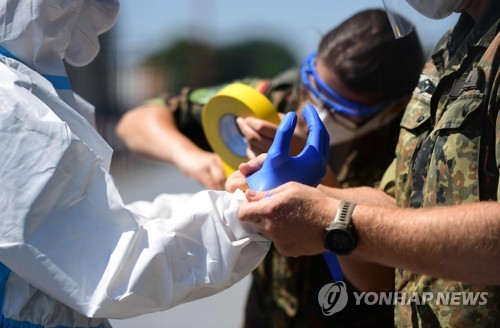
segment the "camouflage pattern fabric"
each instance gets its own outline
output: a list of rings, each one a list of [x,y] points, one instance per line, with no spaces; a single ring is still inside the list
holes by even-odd
[[[261,264],[253,273],[253,279],[248,298],[245,313],[245,327],[378,327],[393,327],[393,306],[378,306],[355,305],[353,293],[355,289],[346,281],[347,289],[349,295],[349,301],[345,309],[329,317],[323,315],[317,299],[319,291],[324,285],[333,281],[329,270],[321,256],[285,258],[272,249]],[[331,152],[338,155],[329,163],[343,187],[369,185],[376,185],[394,156],[400,116],[390,124],[349,143],[332,147]],[[179,96],[166,94],[159,98],[148,101],[153,104],[166,105],[174,114],[178,128],[200,147],[209,150],[209,146],[203,133],[201,122],[201,111],[208,99],[226,85],[197,89],[184,88]],[[298,69],[292,69],[281,74],[270,81],[256,78],[246,78],[238,81],[252,86],[263,92],[281,113],[297,110],[300,91],[300,78]],[[385,146],[374,155],[373,149],[380,148],[381,143]]]
[[[173,112],[176,125],[179,130],[199,147],[204,150],[212,151],[204,133],[201,121],[201,114],[204,106],[210,98],[227,85],[227,84],[217,86],[195,89],[194,90],[188,87],[184,87],[179,94],[164,93],[160,97],[148,100],[146,104],[165,106],[169,110]],[[235,82],[240,82],[251,86],[263,92],[267,89],[270,83],[268,80],[249,77]],[[278,106],[279,102],[274,104]]]
[[[401,131],[396,151],[395,192],[398,206],[415,208],[457,204],[498,199],[498,169],[500,162],[500,118],[498,112],[500,105],[499,86],[500,38],[499,31],[500,1],[493,0],[487,15],[476,25],[468,15],[462,15],[453,31],[443,38],[423,70],[419,84],[401,122]],[[396,272],[396,291],[412,295],[417,292],[421,298],[424,292],[433,294],[433,300],[420,305],[395,305],[395,321],[397,327],[500,327],[500,287],[473,285],[461,282],[444,280],[399,269]],[[487,292],[487,305],[446,305],[436,301],[438,293],[452,293]]]

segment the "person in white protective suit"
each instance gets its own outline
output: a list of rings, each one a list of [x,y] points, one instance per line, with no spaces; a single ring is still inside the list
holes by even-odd
[[[269,243],[265,238],[244,229],[236,218],[240,202],[237,194],[204,190],[188,199],[184,196],[160,196],[152,203],[141,202],[125,207],[108,171],[112,150],[90,124],[91,106],[73,93],[64,68],[63,61],[75,66],[87,65],[99,51],[98,35],[112,27],[118,12],[118,0],[0,0],[0,141],[2,152],[0,159],[0,211],[2,218],[0,229],[0,326],[45,327],[110,327],[106,318],[125,318],[162,310],[224,290],[251,272],[268,250]]]

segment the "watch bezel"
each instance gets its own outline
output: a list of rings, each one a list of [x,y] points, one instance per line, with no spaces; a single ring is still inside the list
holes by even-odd
[[[355,249],[356,245],[356,239],[353,233],[350,229],[337,228],[333,228],[325,231],[324,235],[323,242],[326,249],[338,255],[349,255]],[[339,244],[339,240],[336,236],[340,234],[348,238],[342,238],[342,240],[349,240],[345,245]]]
[[[332,222],[323,235],[323,243],[325,248],[334,253],[340,255],[348,255],[354,250],[357,245],[357,240],[354,229],[352,225],[352,215],[357,203],[341,200],[337,207],[335,216]],[[342,233],[342,236],[335,238],[336,234]]]

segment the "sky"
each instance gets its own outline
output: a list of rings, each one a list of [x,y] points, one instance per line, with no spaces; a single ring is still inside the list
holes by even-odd
[[[114,31],[117,38],[117,46],[119,53],[119,64],[132,65],[139,62],[147,55],[166,46],[182,36],[202,38],[219,45],[228,44],[250,38],[263,38],[280,41],[291,50],[299,61],[305,59],[310,52],[315,49],[322,35],[351,15],[363,9],[382,7],[382,0],[255,0],[249,1],[233,0],[122,0],[120,14]],[[416,26],[422,42],[426,47],[435,44],[443,33],[451,27],[456,20],[457,15],[453,15],[441,21],[430,20],[418,15],[416,19]]]

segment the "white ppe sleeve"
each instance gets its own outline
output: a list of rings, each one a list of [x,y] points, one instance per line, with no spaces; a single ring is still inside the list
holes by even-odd
[[[0,98],[4,101],[0,110],[0,141],[2,145],[0,199],[1,222],[0,227],[0,261],[25,281],[60,302],[89,317],[114,318],[126,318],[164,309],[222,291],[241,279],[254,269],[267,252],[270,243],[259,235],[245,230],[238,221],[237,214],[240,202],[237,195],[225,192],[205,191],[176,201],[174,196],[161,196],[152,203],[136,203],[127,208],[123,203],[112,179],[103,163],[107,161],[106,155],[96,153],[86,140],[95,143],[98,138],[92,130],[79,130],[71,127],[86,124],[81,122],[68,124],[69,120],[61,120],[59,112],[70,111],[52,95],[42,92],[36,97],[27,89],[4,87],[0,89]]]

